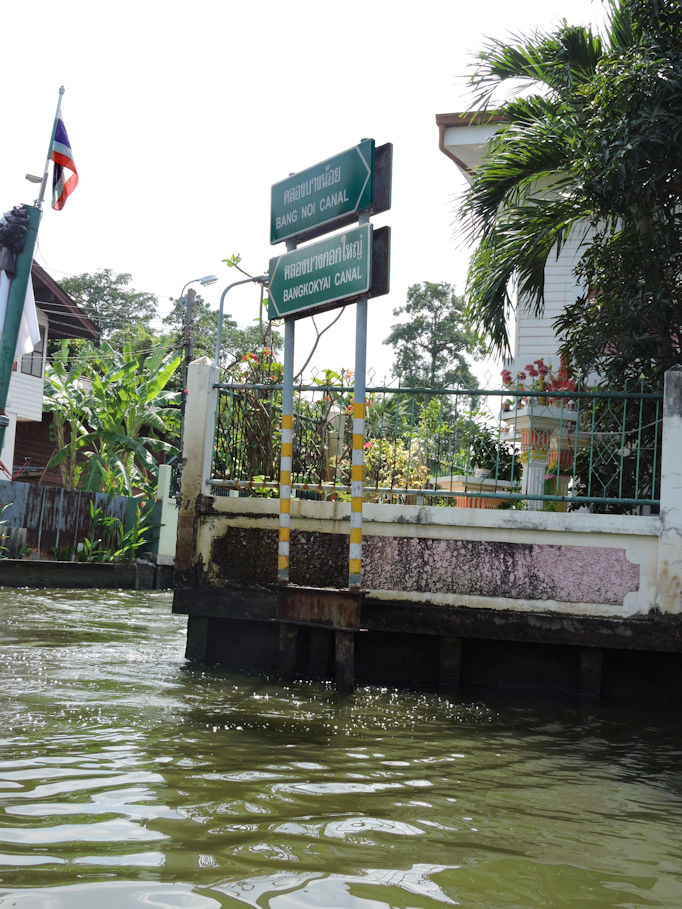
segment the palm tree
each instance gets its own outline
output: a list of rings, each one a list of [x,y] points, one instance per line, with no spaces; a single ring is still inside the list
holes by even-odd
[[[543,313],[545,266],[550,255],[557,254],[574,230],[581,229],[595,215],[593,194],[586,191],[583,172],[583,139],[588,126],[587,93],[602,58],[634,42],[629,0],[614,0],[609,5],[605,39],[586,27],[561,26],[554,34],[536,34],[509,42],[494,40],[481,51],[471,79],[478,121],[490,108],[496,90],[512,82],[531,93],[519,94],[495,107],[494,116],[504,118],[477,170],[463,203],[465,239],[477,244],[470,265],[467,290],[469,317],[501,354],[510,352],[507,321],[513,305],[509,288],[516,282],[519,299],[537,315]]]

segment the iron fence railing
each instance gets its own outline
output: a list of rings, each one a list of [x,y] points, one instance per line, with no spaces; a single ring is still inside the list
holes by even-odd
[[[598,511],[633,512],[659,507],[662,394],[644,389],[615,391],[584,389],[546,392],[517,389],[444,389],[376,387],[367,389],[365,460],[365,497],[368,501],[442,504],[493,507],[565,510],[585,506]],[[223,385],[219,385],[213,465],[210,480],[215,494],[277,495],[281,422],[281,385]],[[349,497],[352,435],[352,387],[313,384],[295,389],[292,485],[298,496],[329,500]]]

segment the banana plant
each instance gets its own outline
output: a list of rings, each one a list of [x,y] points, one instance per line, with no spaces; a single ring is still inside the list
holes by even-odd
[[[60,466],[64,487],[131,495],[136,489],[150,495],[156,487],[160,457],[177,455],[177,448],[171,441],[177,437],[179,425],[179,394],[165,390],[168,382],[181,361],[181,355],[175,350],[158,349],[142,359],[129,343],[119,351],[104,341],[99,348],[89,343],[81,347],[74,357],[65,343],[46,371],[46,408],[52,412],[56,450],[47,467]]]

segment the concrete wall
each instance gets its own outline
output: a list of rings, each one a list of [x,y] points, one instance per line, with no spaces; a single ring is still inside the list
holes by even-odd
[[[363,508],[363,590],[373,599],[524,611],[540,610],[567,614],[622,617],[647,614],[657,602],[666,612],[679,612],[679,598],[658,597],[660,517],[515,512],[423,506],[368,505]],[[268,584],[276,582],[278,509],[277,499],[231,498],[204,500],[199,516],[196,544],[196,586],[217,588],[236,580]],[[350,504],[293,500],[291,506],[292,545],[291,582],[306,586],[346,586]]]
[[[356,669],[366,682],[446,685],[462,677],[477,685],[496,680],[495,661],[506,660],[511,676],[524,683],[530,658],[540,684],[584,693],[625,690],[636,672],[656,690],[682,692],[682,393],[682,369],[666,375],[660,516],[631,516],[372,504],[363,506],[362,587],[351,629],[343,617],[353,605],[320,588],[347,588],[350,503],[291,500],[290,587],[277,588],[278,499],[214,496],[209,482],[213,438],[216,370],[207,362],[190,365],[186,449],[175,568],[175,611],[189,615],[187,656],[203,660],[217,659],[236,668],[279,669],[319,677],[342,676],[346,683]],[[626,660],[612,655],[623,650],[639,655]],[[559,681],[550,678],[555,667],[564,667]]]
[[[129,563],[85,563],[54,561],[38,561],[18,559],[0,559],[0,586],[16,588],[47,589],[57,588],[76,589],[140,589],[144,590],[157,589],[167,586],[153,564]]]
[[[160,523],[156,553],[156,564],[173,566],[175,558],[178,516],[178,509],[175,495],[171,496],[170,490],[171,482],[171,466],[162,464],[159,468],[157,498],[161,506]]]

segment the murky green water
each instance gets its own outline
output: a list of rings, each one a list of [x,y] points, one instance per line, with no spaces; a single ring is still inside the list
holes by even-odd
[[[436,696],[367,689],[341,700],[326,686],[276,683],[188,667],[183,658],[185,620],[170,614],[170,595],[162,593],[0,591],[1,652],[0,673],[0,906],[110,909],[127,906],[154,907],[444,907],[669,907],[682,907],[682,740],[676,716],[536,701],[450,700]]]

